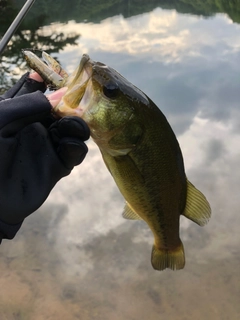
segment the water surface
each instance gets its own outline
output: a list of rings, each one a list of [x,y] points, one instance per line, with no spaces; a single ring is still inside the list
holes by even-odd
[[[121,217],[124,201],[103,163],[97,147],[92,141],[88,142],[89,152],[83,164],[73,170],[72,174],[59,182],[44,205],[26,221],[14,240],[2,242],[0,265],[0,318],[5,320],[20,319],[28,320],[55,319],[153,320],[160,319],[200,320],[205,319],[240,319],[240,273],[239,235],[240,217],[239,211],[240,155],[239,135],[240,131],[240,47],[238,7],[233,10],[223,6],[195,7],[192,2],[150,1],[148,6],[134,6],[134,1],[115,1],[115,7],[102,0],[102,7],[91,1],[87,1],[81,12],[78,1],[70,1],[69,8],[56,7],[56,15],[50,17],[43,8],[38,12],[35,7],[1,58],[1,85],[3,90],[27,70],[20,54],[20,48],[35,47],[46,50],[58,59],[69,72],[75,68],[83,53],[87,53],[94,59],[110,65],[141,89],[157,104],[167,117],[177,135],[184,157],[187,176],[207,197],[212,206],[212,219],[204,229],[181,217],[181,233],[186,255],[186,266],[183,271],[174,272],[170,270],[159,272],[152,269],[150,261],[153,236],[142,221],[126,221]],[[5,25],[10,24],[20,5],[13,1],[15,10],[4,17]],[[64,6],[65,1],[59,1]]]

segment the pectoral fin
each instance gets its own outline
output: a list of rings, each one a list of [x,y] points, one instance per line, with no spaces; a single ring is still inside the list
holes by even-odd
[[[127,155],[130,151],[131,153],[132,148],[118,149],[112,149],[108,148],[110,149],[106,149],[104,150],[110,154],[110,155],[114,157]]]
[[[207,200],[203,194],[192,185],[192,183],[187,180],[187,194],[186,205],[183,213],[182,213],[184,216],[198,224],[198,225],[203,226],[209,221],[211,214],[211,209],[209,204]]]
[[[123,216],[123,218],[130,220],[142,220],[142,218],[130,208],[129,204],[126,202],[122,216]]]

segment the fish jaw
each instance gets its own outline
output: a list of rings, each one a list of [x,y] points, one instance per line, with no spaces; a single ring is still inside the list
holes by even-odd
[[[66,93],[62,98],[58,105],[54,108],[53,113],[61,117],[66,116],[75,116],[82,117],[88,106],[89,102],[93,100],[92,97],[91,83],[90,80],[92,76],[92,68],[93,62],[88,55],[83,55],[78,68],[74,72],[68,79],[66,85],[68,89]]]

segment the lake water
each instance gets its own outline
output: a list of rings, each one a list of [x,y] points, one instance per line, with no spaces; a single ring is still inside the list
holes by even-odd
[[[59,182],[44,205],[26,220],[14,240],[2,242],[0,265],[0,320],[80,319],[85,320],[151,320],[162,319],[197,320],[208,319],[215,320],[240,319],[240,232],[240,199],[239,195],[240,170],[240,26],[236,16],[229,14],[238,11],[239,7],[223,10],[215,10],[213,6],[196,8],[190,1],[181,2],[167,1],[150,1],[137,6],[135,1],[115,1],[113,6],[109,1],[86,1],[81,10],[81,1],[57,1],[56,14],[43,2],[34,4],[27,18],[3,55],[1,63],[1,85],[3,90],[27,70],[20,53],[21,48],[34,47],[48,51],[70,72],[77,66],[82,54],[87,53],[94,59],[108,64],[145,92],[159,107],[167,117],[179,140],[184,158],[187,176],[207,197],[212,207],[212,219],[203,229],[185,218],[181,217],[181,238],[185,246],[186,265],[183,270],[175,272],[168,270],[161,272],[153,270],[150,261],[153,237],[146,225],[140,221],[125,221],[121,215],[124,205],[124,201],[105,166],[97,147],[92,141],[88,141],[89,152],[84,162],[73,170],[72,174]],[[7,9],[1,19],[6,27],[11,23],[22,2],[13,1],[11,10]]]

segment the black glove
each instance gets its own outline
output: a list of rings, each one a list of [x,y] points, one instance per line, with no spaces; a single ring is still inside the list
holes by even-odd
[[[15,85],[7,91],[1,96],[0,97],[0,101],[3,100],[15,97],[29,93],[35,92],[35,91],[39,90],[43,92],[47,91],[46,90],[46,84],[43,82],[38,82],[30,78],[29,77],[29,72],[26,72]]]
[[[84,142],[89,138],[89,128],[82,119],[74,117],[68,117],[53,121],[50,127],[42,124],[51,114],[51,106],[48,100],[41,91],[45,91],[45,84],[28,79],[28,75],[24,75],[16,85],[3,95],[0,99],[0,134],[0,238],[13,238],[15,234],[20,227],[23,220],[38,208],[45,201],[55,184],[63,177],[69,174],[74,166],[82,162],[88,150]],[[35,92],[36,88],[42,90]]]

